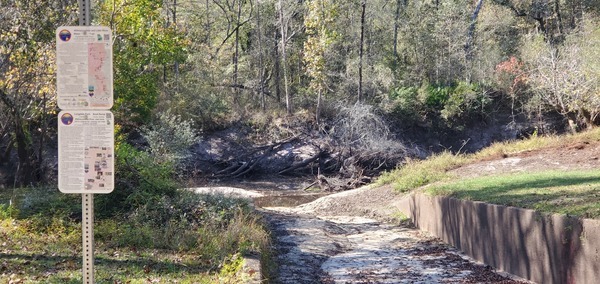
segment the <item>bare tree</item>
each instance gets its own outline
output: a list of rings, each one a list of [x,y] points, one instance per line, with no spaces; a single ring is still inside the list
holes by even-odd
[[[228,41],[232,36],[234,37],[232,62],[234,70],[232,76],[232,84],[234,95],[233,100],[235,105],[239,108],[239,91],[244,88],[239,83],[239,62],[240,28],[251,21],[254,7],[252,0],[235,0],[231,1],[227,0],[213,0],[213,3],[218,6],[227,22],[226,34],[221,43],[216,49],[214,54],[217,55],[221,49]],[[243,19],[242,17],[243,7],[247,2],[249,6],[249,10]]]
[[[363,61],[364,45],[365,23],[366,0],[363,0],[361,4],[361,13],[360,40],[359,55],[358,80],[358,95],[357,102],[361,102],[363,94]]]
[[[256,20],[258,40],[259,66],[259,92],[261,100],[261,107],[265,112],[266,108],[265,84],[265,68],[263,58],[263,48],[261,23],[260,4],[261,6],[260,0],[257,0],[256,15]]]
[[[467,61],[470,61],[472,58],[472,48],[476,25],[478,16],[481,9],[484,1],[482,0],[478,0],[477,4],[474,10],[473,14],[471,18],[471,22],[468,30],[468,34],[467,41],[465,45],[465,50]]]
[[[597,47],[600,42],[600,33],[594,31],[593,24],[589,24],[580,33],[567,36],[565,43],[557,48],[550,43],[534,38],[525,45],[522,51],[532,68],[529,73],[529,85],[545,105],[562,114],[568,121],[571,131],[576,131],[580,125],[590,128],[595,125],[600,113],[600,97],[597,93],[600,89],[600,62],[598,58],[600,54]]]
[[[286,101],[286,111],[288,115],[292,113],[292,104],[288,88],[287,62],[287,58],[286,47],[288,26],[286,18],[284,16],[284,9],[283,5],[282,0],[279,0],[278,5],[279,3],[279,22],[280,26],[281,46],[281,65],[283,70],[284,84],[284,89]]]

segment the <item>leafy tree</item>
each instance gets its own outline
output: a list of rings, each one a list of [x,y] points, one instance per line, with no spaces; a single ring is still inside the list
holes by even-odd
[[[113,48],[114,54],[115,114],[120,124],[126,127],[134,127],[148,120],[157,103],[160,90],[161,66],[175,62],[184,62],[188,43],[181,33],[177,31],[173,25],[167,25],[165,18],[161,15],[162,1],[158,0],[105,0],[99,6],[99,23],[110,27],[114,34],[114,43]]]
[[[272,1],[230,1],[209,0],[205,1],[179,1],[181,7],[179,17],[179,25],[190,40],[188,62],[181,68],[182,78],[181,88],[166,98],[167,104],[183,108],[171,110],[195,121],[197,125],[205,129],[215,128],[214,125],[222,125],[226,122],[243,117],[246,110],[256,108],[262,104],[262,98],[256,99],[253,95],[266,96],[273,96],[268,87],[272,74],[267,66],[273,62],[272,49],[275,39],[269,36],[275,29],[275,11]]]
[[[46,1],[38,2],[34,1],[0,0],[0,27],[0,116],[6,123],[0,131],[0,141],[6,135],[10,136],[5,157],[9,157],[13,144],[16,149],[18,160],[16,168],[18,184],[28,184],[38,181],[42,178],[42,166],[43,148],[50,116],[55,110],[55,62],[54,31],[58,25],[72,23],[74,12],[73,6],[67,4],[63,1]],[[35,148],[36,143],[39,148]]]
[[[506,85],[502,78],[496,76],[496,67],[514,56],[515,60],[519,57],[518,49],[522,36],[518,21],[508,8],[489,3],[484,5],[480,12],[475,29],[473,41],[473,45],[470,50],[472,58],[467,71],[471,81],[481,83],[485,85],[492,85],[501,86],[500,91],[506,91]]]
[[[311,90],[317,93],[316,121],[320,120],[323,93],[327,91],[327,74],[325,69],[326,63],[326,53],[331,46],[338,37],[338,33],[331,29],[336,18],[337,12],[337,4],[332,0],[312,0],[307,2],[307,13],[304,21],[306,28],[307,38],[304,44],[304,60],[306,63],[306,70],[307,74],[311,79],[309,86]]]

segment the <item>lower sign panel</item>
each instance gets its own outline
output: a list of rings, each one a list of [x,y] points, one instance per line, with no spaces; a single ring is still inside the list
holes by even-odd
[[[58,162],[58,186],[60,191],[64,193],[110,193],[114,188],[114,117],[110,111],[61,111],[58,115]]]

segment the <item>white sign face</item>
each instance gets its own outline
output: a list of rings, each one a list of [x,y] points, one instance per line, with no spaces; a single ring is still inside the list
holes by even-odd
[[[107,27],[97,26],[63,26],[56,29],[56,40],[57,82],[58,106],[62,109],[110,109],[113,104],[113,70],[111,30]]]
[[[114,118],[111,112],[99,110],[97,111],[61,111],[58,115],[58,158],[59,162],[58,175],[58,186],[60,191],[64,193],[110,193],[114,188]]]

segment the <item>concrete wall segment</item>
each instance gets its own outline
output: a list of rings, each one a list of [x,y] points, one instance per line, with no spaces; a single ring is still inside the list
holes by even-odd
[[[429,232],[461,250],[475,259],[501,270],[538,283],[600,283],[600,220],[581,219],[557,214],[547,215],[531,210],[456,199],[447,197],[430,196],[418,193],[407,194],[402,201],[397,204],[397,208],[412,219],[416,227]]]

